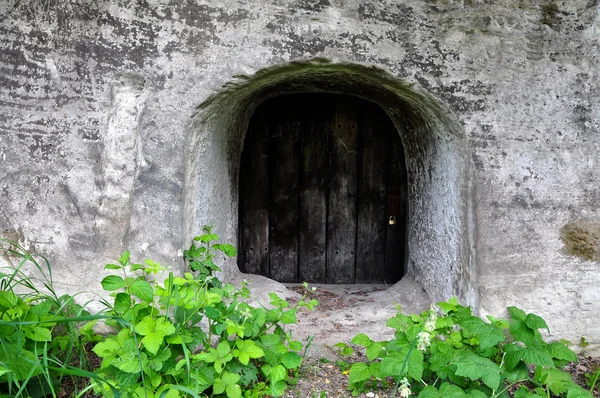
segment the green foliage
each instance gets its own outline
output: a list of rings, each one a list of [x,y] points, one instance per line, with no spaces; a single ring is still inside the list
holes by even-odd
[[[104,302],[113,318],[109,323],[115,330],[115,335],[108,336],[94,347],[94,352],[103,359],[97,375],[110,384],[96,383],[95,390],[108,398],[115,395],[110,385],[123,397],[159,397],[202,396],[235,398],[244,397],[281,396],[291,380],[291,372],[295,372],[301,366],[303,344],[295,340],[281,326],[295,323],[298,304],[310,308],[319,302],[302,299],[295,307],[271,292],[271,307],[253,307],[242,300],[250,294],[245,284],[239,289],[222,282],[213,274],[221,269],[214,263],[219,252],[227,256],[234,256],[236,252],[232,245],[216,243],[219,237],[207,226],[202,235],[195,238],[190,248],[184,252],[184,257],[191,271],[178,278],[171,272],[161,284],[156,277],[167,270],[159,264],[148,260],[143,264],[131,263],[129,252],[124,253],[117,263],[107,265],[105,269],[118,272],[103,279],[101,283],[113,298],[112,303]]]
[[[546,343],[542,337],[539,329],[548,329],[546,322],[536,314],[528,314],[515,307],[509,307],[510,321],[488,317],[488,323],[472,315],[470,308],[461,305],[454,298],[418,315],[405,315],[399,312],[387,321],[387,326],[395,330],[394,338],[387,341],[374,341],[364,334],[357,334],[350,343],[365,350],[368,361],[351,364],[349,375],[349,388],[355,396],[366,390],[379,387],[386,377],[396,378],[396,390],[402,398],[414,394],[421,398],[446,397],[508,397],[508,387],[517,383],[527,382],[536,387],[532,392],[524,387],[517,390],[514,397],[550,397],[591,397],[590,393],[579,386],[561,368],[569,362],[577,361],[576,355],[562,342]],[[351,355],[354,349],[344,343],[334,345],[342,354]],[[529,368],[534,369],[533,376],[529,372]]]
[[[69,371],[69,364],[76,362],[81,370],[87,367],[86,343],[99,339],[92,330],[95,319],[80,305],[76,304],[72,296],[58,296],[53,289],[51,269],[48,262],[43,258],[41,263],[21,246],[16,243],[0,238],[1,252],[16,264],[0,269],[0,397],[25,396],[38,397],[55,394],[56,389],[66,374],[77,376],[77,372]]]
[[[595,367],[593,373],[586,373],[585,378],[586,376],[586,384],[588,385],[589,389],[590,392],[594,392],[594,389],[597,388],[597,384],[600,377],[600,367]]]

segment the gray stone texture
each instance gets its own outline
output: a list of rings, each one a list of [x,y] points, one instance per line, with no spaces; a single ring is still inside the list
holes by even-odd
[[[272,95],[301,91],[346,92],[373,100],[389,113],[405,143],[410,177],[409,272],[435,301],[457,295],[481,314],[505,315],[505,306],[514,305],[547,318],[553,336],[577,342],[582,335],[594,345],[600,344],[600,264],[596,257],[586,258],[566,250],[560,234],[566,224],[596,225],[600,220],[600,5],[597,0],[542,1],[362,0],[149,0],[145,1],[71,0],[0,0],[0,233],[49,258],[53,265],[56,284],[61,291],[99,293],[104,264],[129,247],[135,258],[149,258],[181,269],[181,251],[204,223],[214,223],[222,238],[236,244],[239,158],[248,119],[258,104]],[[401,113],[408,96],[378,96],[373,89],[387,83],[349,71],[332,74],[332,86],[308,73],[302,81],[281,73],[261,87],[252,76],[259,70],[322,57],[337,65],[374,66],[406,82],[406,87],[424,98],[407,106],[409,117]],[[234,260],[226,264],[224,278],[239,278]],[[444,117],[425,108],[432,97],[444,111]],[[231,101],[214,101],[197,110],[201,103],[220,96]],[[422,115],[425,127],[412,123]]]

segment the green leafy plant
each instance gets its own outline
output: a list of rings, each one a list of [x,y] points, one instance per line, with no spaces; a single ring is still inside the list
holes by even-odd
[[[586,381],[587,386],[589,387],[589,391],[592,392],[596,389],[597,389],[597,384],[600,377],[600,367],[594,367],[594,369],[592,373],[586,373],[585,376],[587,380]]]
[[[472,315],[470,308],[462,306],[454,298],[418,315],[405,315],[399,312],[387,321],[387,326],[395,330],[394,339],[386,341],[374,341],[362,333],[354,337],[350,343],[364,349],[368,362],[353,363],[349,373],[349,387],[354,395],[375,387],[383,380],[390,377],[396,380],[395,389],[403,398],[415,393],[420,398],[447,397],[508,397],[508,386],[526,383],[534,388],[519,387],[514,396],[518,398],[529,397],[592,397],[589,393],[573,381],[570,375],[561,369],[566,363],[578,360],[576,356],[563,342],[545,343],[539,330],[548,328],[546,321],[534,314],[528,314],[514,306],[508,308],[511,317],[509,321],[488,316],[488,323]],[[342,353],[351,354],[354,348],[343,343],[336,346]]]
[[[79,385],[77,377],[84,377],[84,370],[88,368],[87,360],[88,356],[87,344],[99,338],[92,330],[95,320],[82,306],[75,303],[73,296],[66,295],[58,296],[53,288],[51,267],[47,260],[40,256],[41,264],[35,257],[17,243],[4,239],[0,240],[2,254],[16,264],[0,268],[0,396],[23,396],[40,397],[49,395],[56,396],[58,388],[64,377],[76,377],[70,383],[75,386]],[[78,365],[76,369],[69,365]]]
[[[232,245],[216,243],[219,238],[210,227],[205,227],[203,234],[195,238],[190,248],[184,252],[184,258],[192,272],[187,272],[179,278],[154,261],[146,260],[144,264],[131,263],[129,252],[125,252],[116,264],[109,264],[104,268],[118,273],[104,278],[101,283],[104,289],[111,292],[112,303],[104,302],[113,318],[109,323],[117,333],[106,338],[94,347],[94,352],[103,359],[98,374],[124,397],[155,397],[204,396],[233,398],[246,397],[281,396],[291,380],[291,373],[301,365],[303,344],[293,339],[283,326],[296,323],[296,311],[299,305],[310,308],[319,303],[315,300],[306,300],[306,294],[295,307],[272,292],[270,296],[270,307],[253,307],[242,300],[249,296],[249,290],[244,283],[240,289],[221,282],[213,273],[221,271],[214,261],[218,253],[233,257],[236,253]],[[114,391],[107,384],[96,383],[96,391],[108,397],[114,396]],[[157,280],[157,276],[163,273],[168,275],[161,284]]]

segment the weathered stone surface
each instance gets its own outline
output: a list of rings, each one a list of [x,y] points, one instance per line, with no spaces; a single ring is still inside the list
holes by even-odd
[[[346,92],[376,101],[395,122],[407,148],[410,189],[409,271],[435,300],[457,294],[484,313],[502,314],[506,305],[515,305],[547,317],[554,336],[600,343],[599,262],[575,256],[563,247],[561,228],[569,223],[600,223],[600,183],[598,157],[600,150],[600,6],[597,1],[581,0],[555,2],[504,0],[488,4],[481,1],[277,0],[271,2],[236,0],[203,1],[155,0],[145,2],[107,1],[9,0],[0,5],[0,232],[49,257],[60,289],[98,292],[104,263],[129,247],[135,255],[180,267],[179,253],[202,223],[214,222],[223,238],[236,243],[239,158],[247,121],[253,109],[268,96],[296,90]],[[304,81],[280,80],[274,87],[256,87],[222,105],[203,107],[207,121],[195,120],[196,108],[238,75],[250,76],[264,68],[323,57],[338,65],[375,66],[407,82],[413,92],[424,92],[449,111],[446,122],[419,130],[414,117],[428,115],[430,102],[417,102],[411,114],[408,95],[396,99],[374,89],[388,83],[372,80],[350,68],[338,75],[336,84],[309,73]],[[235,261],[224,270],[227,278],[235,276]]]

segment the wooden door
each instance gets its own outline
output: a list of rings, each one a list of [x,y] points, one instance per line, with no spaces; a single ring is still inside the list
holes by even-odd
[[[398,133],[387,115],[376,105],[356,97],[319,94],[297,94],[278,97],[265,102],[255,111],[248,128],[240,168],[240,237],[239,266],[243,272],[263,275],[282,282],[302,282],[342,284],[365,283],[394,283],[404,275],[406,196],[407,182],[403,148]],[[390,225],[389,218],[394,217],[395,224]]]

